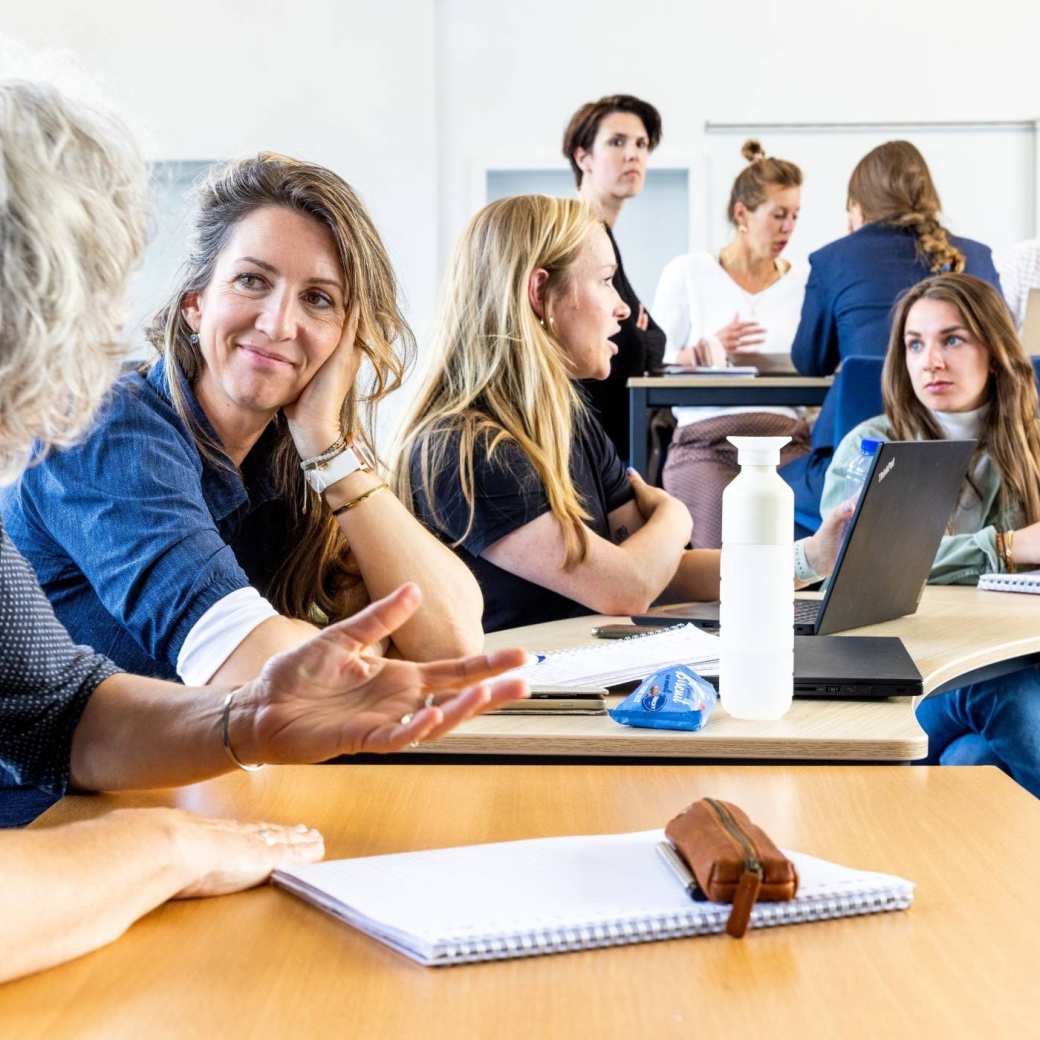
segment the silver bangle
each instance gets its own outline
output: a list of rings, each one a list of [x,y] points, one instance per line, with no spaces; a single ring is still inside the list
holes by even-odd
[[[244,764],[235,753],[230,744],[229,725],[230,709],[233,697],[238,691],[237,689],[228,693],[224,699],[221,723],[223,746],[228,757],[239,769],[250,772],[254,772],[263,768],[263,763],[251,764]]]

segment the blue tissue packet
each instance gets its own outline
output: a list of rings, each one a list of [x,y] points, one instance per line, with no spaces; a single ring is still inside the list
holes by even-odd
[[[609,714],[617,723],[637,727],[686,730],[695,731],[703,728],[711,716],[719,696],[711,684],[686,665],[663,668],[647,678],[617,707],[609,709]]]

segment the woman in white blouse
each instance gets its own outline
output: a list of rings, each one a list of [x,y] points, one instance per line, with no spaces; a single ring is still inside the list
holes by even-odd
[[[808,270],[804,263],[792,264],[781,257],[793,233],[799,215],[801,172],[795,164],[766,156],[758,141],[748,140],[741,150],[748,163],[733,183],[727,213],[735,229],[734,237],[716,256],[705,251],[683,255],[670,262],[661,275],[652,310],[667,336],[665,363],[695,365],[762,364],[762,355],[772,355],[778,366],[784,366],[798,325]],[[793,409],[783,408],[675,408],[678,426],[664,471],[664,488],[687,504],[694,521],[693,546],[715,548],[721,543],[721,492],[737,471],[736,452],[725,438],[731,435],[790,436],[781,461],[787,462],[808,450],[808,428]]]

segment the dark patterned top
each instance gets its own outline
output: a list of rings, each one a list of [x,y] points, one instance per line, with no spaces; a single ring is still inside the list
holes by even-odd
[[[72,737],[89,697],[103,680],[120,671],[110,661],[86,647],[75,645],[56,617],[33,572],[0,526],[0,823],[26,822],[16,807],[27,803],[26,794],[41,793],[34,803],[36,812],[62,796],[68,787]]]

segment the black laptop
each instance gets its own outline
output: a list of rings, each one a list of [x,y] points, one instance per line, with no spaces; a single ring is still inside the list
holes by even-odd
[[[829,636],[796,636],[794,640],[794,696],[802,698],[849,699],[871,699],[892,697],[917,696],[923,693],[922,677],[901,640],[895,637]],[[719,676],[708,674],[704,677],[717,686]]]
[[[941,539],[956,506],[976,442],[972,441],[882,442],[874,458],[822,600],[795,599],[795,633],[802,635],[822,635],[882,622],[915,612]],[[661,608],[653,613],[631,618],[636,624],[655,625],[691,623],[710,630],[719,628],[719,606],[717,602]]]
[[[794,650],[794,696],[839,699],[883,698],[897,696],[918,696],[924,691],[920,673],[900,639],[891,637],[832,636],[810,637],[796,635]]]

